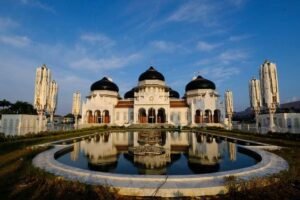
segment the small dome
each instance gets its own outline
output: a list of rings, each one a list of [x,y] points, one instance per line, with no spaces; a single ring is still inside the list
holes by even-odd
[[[202,89],[211,89],[215,90],[216,88],[215,84],[211,81],[203,78],[202,76],[199,76],[195,79],[194,79],[187,84],[185,90],[186,92],[191,90]]]
[[[151,66],[148,70],[141,74],[139,78],[139,81],[150,80],[158,80],[165,81],[165,79],[163,75]]]
[[[92,84],[90,88],[91,91],[98,90],[106,90],[118,92],[119,90],[118,86],[113,82],[106,77],[105,77],[100,80]]]
[[[135,88],[132,88],[132,89],[126,92],[124,96],[124,99],[133,98],[134,98],[134,94]]]
[[[170,87],[169,94],[170,99],[171,98],[175,98],[179,99],[180,97],[179,93],[171,88]]]

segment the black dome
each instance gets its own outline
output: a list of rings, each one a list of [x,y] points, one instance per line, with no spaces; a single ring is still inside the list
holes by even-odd
[[[139,81],[148,80],[158,80],[165,81],[165,79],[163,75],[151,66],[148,70],[141,74],[139,78]]]
[[[126,92],[124,96],[125,99],[132,98],[134,98],[134,94],[135,88],[132,88],[132,89]]]
[[[169,93],[169,97],[172,98],[178,98],[179,100],[180,96],[179,93],[176,91],[170,88]]]
[[[98,90],[107,90],[114,91],[118,92],[119,90],[118,86],[106,77],[105,77],[100,80],[92,84],[90,89],[91,91]]]
[[[200,89],[211,89],[215,90],[216,88],[215,84],[211,81],[203,78],[202,76],[198,76],[198,77],[187,84],[185,90],[186,92],[191,90]]]

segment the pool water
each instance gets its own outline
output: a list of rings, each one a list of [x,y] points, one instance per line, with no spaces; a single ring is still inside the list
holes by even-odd
[[[199,133],[185,132],[151,131],[141,131],[137,132],[124,132],[100,133],[90,138],[74,143],[72,148],[56,158],[60,162],[78,168],[96,171],[125,174],[174,175],[186,175],[219,172],[243,168],[251,166],[257,163],[259,159],[255,154],[233,143]]]

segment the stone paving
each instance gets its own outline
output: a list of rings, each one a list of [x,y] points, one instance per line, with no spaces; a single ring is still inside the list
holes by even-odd
[[[263,150],[259,147],[252,146],[242,147],[250,150],[258,154],[263,159],[255,165],[245,168],[234,170],[207,174],[191,175],[129,175],[98,172],[87,170],[77,168],[60,163],[54,157],[55,153],[66,148],[70,148],[71,145],[55,145],[53,149],[48,150],[37,155],[33,160],[33,165],[46,171],[65,178],[71,180],[94,185],[101,185],[110,186],[118,189],[120,195],[151,196],[171,197],[186,196],[194,196],[213,195],[225,193],[227,192],[224,183],[224,178],[230,176],[234,176],[241,179],[247,180],[256,177],[268,176],[288,169],[288,165],[286,161],[280,157],[272,153]]]

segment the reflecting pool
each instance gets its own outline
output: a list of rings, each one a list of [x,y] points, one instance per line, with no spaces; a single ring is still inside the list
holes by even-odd
[[[83,169],[87,169],[97,171],[124,174],[181,175],[209,173],[232,170],[247,167],[255,164],[260,160],[256,154],[236,145],[235,143],[226,141],[199,133],[179,132],[157,131],[140,131],[138,132],[112,132],[100,133],[87,139],[74,143],[72,148],[65,152],[58,155],[56,159],[64,164]]]

